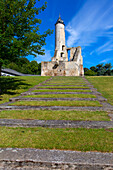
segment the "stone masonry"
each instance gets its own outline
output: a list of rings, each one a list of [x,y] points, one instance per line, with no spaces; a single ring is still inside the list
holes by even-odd
[[[41,76],[84,76],[83,63],[83,61],[81,53],[81,47],[73,47],[67,48],[65,44],[65,26],[63,21],[60,16],[59,17],[55,25],[55,50],[54,55],[51,60],[50,62],[42,62],[41,65]]]

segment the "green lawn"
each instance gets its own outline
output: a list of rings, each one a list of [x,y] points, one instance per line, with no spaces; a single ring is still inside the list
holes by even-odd
[[[58,76],[60,77],[56,76],[57,77],[53,77],[53,79],[46,83],[49,84],[68,84],[66,85],[70,84],[71,86],[71,84],[75,85],[80,84],[85,84],[84,79],[83,81],[82,77],[78,77],[72,76],[73,77],[63,76]]]
[[[20,94],[21,93],[26,91],[30,88],[33,87],[38,84],[50,78],[51,77],[46,76],[48,77],[44,76],[45,77],[39,76],[16,76],[18,77],[14,76],[16,77],[0,77],[1,87],[0,87],[2,91],[1,97],[2,95],[2,101],[1,99],[0,104],[5,103],[3,102],[7,102],[10,100],[8,99],[16,96],[19,96]]]
[[[32,91],[35,92],[91,92],[91,90],[83,89],[85,90],[75,89],[39,89]]]
[[[46,110],[15,110],[17,111],[13,110],[9,110],[7,111],[5,110],[0,112],[0,118],[15,119],[30,119],[47,120],[81,120],[92,121],[90,120],[97,121],[110,121],[110,119],[107,112],[103,111],[73,111],[75,110],[71,111],[64,111],[60,110],[62,111],[56,110],[58,111]]]
[[[32,95],[22,96],[26,98],[26,97],[29,98],[29,97],[34,98],[96,98],[96,96],[95,95],[85,94],[42,94],[40,95]]]
[[[57,88],[57,89],[61,88],[65,89],[66,88],[71,89],[69,88],[76,89],[78,88],[83,89],[89,89],[89,87],[83,86],[38,86],[37,89],[42,88],[47,88],[51,89],[54,88],[52,89]]]
[[[113,105],[113,76],[93,76],[89,77],[91,76],[87,77],[89,76],[85,77],[87,78],[89,82],[91,82],[94,86],[94,87],[98,89],[99,93],[100,91],[104,97],[107,98],[109,103]]]
[[[25,106],[103,106],[97,101],[18,101],[16,102],[9,105]]]
[[[68,85],[73,86],[71,85],[75,86],[73,85],[81,86],[86,85],[84,81],[84,83],[78,83],[76,82],[77,83],[73,82],[69,83],[71,82],[66,83],[62,83],[58,82],[60,83],[56,83],[48,82],[50,83],[45,83],[42,85],[49,85],[47,86],[52,85],[60,85],[63,86],[63,85],[67,86],[65,85],[70,86]]]
[[[44,128],[40,127],[34,128],[19,128],[21,127],[16,128],[0,127],[0,147],[17,148],[31,148],[50,149],[59,149],[63,150],[64,149],[68,150],[85,151],[95,151],[108,152],[112,152],[113,146],[113,129],[105,130],[107,129],[94,129],[74,128],[66,128],[62,129],[58,128]]]

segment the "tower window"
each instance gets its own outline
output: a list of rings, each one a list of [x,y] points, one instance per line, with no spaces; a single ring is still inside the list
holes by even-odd
[[[65,53],[61,53],[61,57],[63,57],[63,54]]]
[[[62,45],[62,51],[66,50],[65,49],[65,45]]]

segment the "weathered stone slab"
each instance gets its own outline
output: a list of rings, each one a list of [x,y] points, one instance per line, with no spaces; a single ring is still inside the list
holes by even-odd
[[[59,85],[61,84],[57,85],[59,84],[55,85],[56,84],[52,85],[50,84],[46,85],[42,84],[43,85],[39,85],[36,87],[40,86],[44,87],[48,86],[52,87],[51,86],[55,87],[53,86],[58,86],[58,87],[60,86],[65,87],[65,86],[69,87],[67,86],[72,87],[72,86],[75,87],[81,87],[79,86],[84,87],[90,87],[94,88],[92,86],[84,85],[80,84],[80,85],[73,84],[75,85]]]
[[[62,120],[31,120],[33,119],[29,120],[25,120],[21,119],[23,120],[17,119],[0,119],[0,126],[15,127],[42,127],[59,128],[89,128],[87,129],[92,128],[92,129],[96,128],[98,129],[102,128],[109,129],[109,128],[113,128],[113,121],[78,121]]]
[[[112,114],[108,114],[108,115],[111,119],[113,122],[113,112]]]
[[[48,88],[44,87],[46,88],[37,88],[36,91],[37,89],[40,90],[47,89],[52,90],[50,89],[61,90],[91,90],[88,88]]]
[[[107,101],[107,99],[101,96],[97,96],[97,100],[100,101]]]
[[[29,101],[79,101],[83,100],[88,101],[98,101],[98,99],[96,98],[37,98],[33,97],[29,98],[31,97],[27,98],[24,97],[22,98],[23,97],[19,98],[14,97],[16,98],[10,98],[9,101],[14,101],[12,102],[17,101],[22,101],[20,100]]]
[[[22,96],[29,95],[37,95],[40,94],[38,95],[43,94],[93,94],[93,95],[97,94],[101,95],[101,93],[87,92],[62,92],[58,91],[60,92],[26,92],[21,94]]]
[[[113,107],[93,107],[89,106],[85,107],[78,107],[64,106],[0,106],[0,110],[31,110],[29,109],[34,110],[41,110],[39,109],[44,110],[73,110],[88,111],[113,111]]]
[[[90,152],[68,151],[64,150],[65,151],[55,150],[48,150],[32,149],[24,148],[26,149],[12,148],[1,148],[0,151],[0,167],[1,169],[4,168],[3,170],[10,170],[19,169],[23,170],[24,168],[28,170],[35,169],[42,169],[46,170],[59,169],[64,169],[75,170],[73,169],[82,170],[112,170],[113,168],[113,153]]]

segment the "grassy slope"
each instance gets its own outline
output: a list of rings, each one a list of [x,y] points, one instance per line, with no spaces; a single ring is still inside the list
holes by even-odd
[[[28,89],[46,80],[50,78],[50,77],[33,76],[32,76],[20,76],[16,77],[1,77],[0,79],[1,83],[2,95],[0,103],[1,104],[5,102],[8,102],[9,100],[9,98],[14,97],[20,95],[20,93],[27,91]]]
[[[106,76],[97,76],[99,77],[95,76],[90,76],[92,77],[86,77],[88,80],[90,82],[94,85],[95,89],[96,87],[98,91],[102,93],[103,96],[108,99],[108,102],[113,105],[113,76],[108,76],[110,77]]]
[[[0,127],[0,147],[13,147],[28,148],[53,149],[65,149],[69,150],[88,151],[97,151],[108,152],[112,152],[112,148],[113,144],[112,142],[113,136],[113,129],[95,129],[73,128],[67,128],[63,129],[51,128],[16,128]],[[22,113],[22,111],[16,111],[16,113],[12,112],[11,110],[8,114],[8,111],[2,111],[1,114],[1,118],[5,116],[7,114],[8,119],[9,117],[10,119],[13,114],[15,118],[19,116],[24,118],[25,117],[44,119],[56,119],[65,119],[69,120],[70,119],[76,119],[77,115],[79,120],[84,120],[99,119],[107,119],[107,113],[105,112],[93,112],[89,113],[83,112],[72,112],[72,111],[65,113],[67,112],[62,111],[59,112],[55,111],[53,116],[52,111],[42,111],[42,113],[39,111],[27,111]],[[28,81],[30,85],[22,85],[23,87],[18,90],[18,87],[17,89],[17,93],[10,96],[14,98],[14,95],[18,95],[22,92],[27,91],[27,89],[33,86],[33,79],[32,79]],[[74,82],[73,80],[77,77],[66,77],[65,79],[64,77],[62,82],[66,83]],[[84,83],[81,78],[78,77],[75,82],[82,83]],[[53,82],[57,82],[58,84],[57,78],[56,76]],[[59,78],[59,84],[61,81],[62,77]],[[12,90],[9,92],[13,92],[16,90]],[[94,104],[98,105],[98,103],[94,102]],[[42,105],[45,104],[43,100]],[[80,105],[84,103],[86,105],[83,101]],[[73,102],[71,101],[70,105]],[[89,104],[89,100],[88,102],[87,104]],[[34,105],[34,100],[33,103]],[[69,101],[68,104],[69,106]]]

